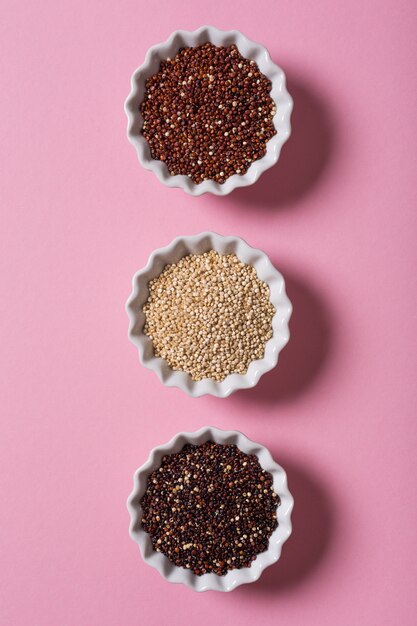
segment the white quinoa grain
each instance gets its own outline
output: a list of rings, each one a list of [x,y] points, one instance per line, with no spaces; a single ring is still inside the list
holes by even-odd
[[[245,374],[250,362],[263,357],[266,343],[272,336],[272,320],[275,310],[270,301],[269,286],[257,277],[255,268],[241,262],[235,254],[221,255],[211,249],[208,253],[184,256],[178,263],[165,266],[161,274],[149,282],[149,297],[143,308],[145,316],[145,333],[153,343],[155,355],[164,358],[172,369],[188,372],[194,381],[210,378],[220,382],[232,373]]]

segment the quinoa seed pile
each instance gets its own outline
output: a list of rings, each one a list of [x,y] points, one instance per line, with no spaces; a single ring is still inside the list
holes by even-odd
[[[270,536],[277,527],[277,508],[281,502],[274,491],[271,474],[262,469],[256,456],[245,454],[234,445],[222,445],[210,441],[200,445],[187,444],[180,452],[163,457],[161,466],[149,476],[146,491],[141,500],[143,528],[150,536],[154,550],[164,553],[174,565],[189,569],[197,575],[213,572],[218,575],[225,575],[229,570],[249,567],[259,553],[267,550]]]
[[[164,358],[171,368],[189,373],[195,382],[209,377],[220,382],[232,373],[245,374],[251,361],[263,358],[267,341],[272,337],[272,319],[276,311],[270,301],[269,286],[258,278],[254,267],[241,262],[235,254],[221,255],[212,250],[206,253],[185,256],[175,264],[166,265],[162,273],[149,282],[149,297],[143,308],[145,319],[144,333],[152,340],[155,355]]]
[[[233,174],[244,174],[252,162],[265,156],[267,142],[277,133],[272,120],[276,112],[276,105],[270,96],[271,82],[259,69],[256,63],[242,56],[235,45],[220,47],[208,43],[199,46],[182,48],[175,57],[161,62],[159,71],[147,79],[144,99],[140,106],[143,122],[142,133],[149,145],[152,158],[165,162],[171,175],[188,175],[196,185],[209,178],[221,184]]]

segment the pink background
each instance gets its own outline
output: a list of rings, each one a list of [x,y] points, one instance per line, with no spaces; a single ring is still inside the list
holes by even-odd
[[[1,392],[0,623],[9,626],[125,626],[165,624],[327,626],[416,625],[416,337],[416,72],[415,3],[411,0],[295,1],[245,0],[216,3],[184,0],[152,2],[72,0],[34,2],[3,1],[0,25],[0,122],[2,315],[1,326]],[[224,199],[207,196],[197,199],[161,186],[152,174],[141,169],[125,135],[124,103],[132,71],[141,63],[149,46],[166,38],[175,28],[194,28],[206,23],[239,30],[268,46],[273,58],[285,69],[295,104],[293,135],[283,152],[282,161],[251,189],[241,190]],[[146,460],[150,448],[180,431],[208,424],[239,430],[268,446],[287,471],[295,500],[294,533],[279,564],[269,569],[258,583],[229,594],[198,594],[166,582],[142,561],[128,534],[128,516],[125,506],[135,468]],[[135,348],[128,342],[125,306],[133,273],[144,264],[150,252],[180,234],[192,234],[207,229],[239,235],[266,251],[285,276],[294,308],[291,340],[277,369],[265,377],[254,391],[241,392],[225,401],[208,398],[195,400],[160,385],[155,375],[139,365]]]

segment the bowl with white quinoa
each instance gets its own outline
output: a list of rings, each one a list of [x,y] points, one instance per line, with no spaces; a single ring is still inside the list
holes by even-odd
[[[239,431],[225,431],[212,427],[204,427],[197,431],[179,433],[168,442],[153,449],[146,463],[134,472],[133,488],[127,502],[130,519],[129,534],[138,545],[144,561],[156,569],[168,582],[184,584],[196,591],[211,590],[229,592],[243,584],[255,582],[265,569],[279,560],[283,545],[292,533],[291,518],[294,501],[288,488],[285,470],[274,461],[269,451],[263,446],[252,441]]]
[[[129,339],[137,348],[140,360],[145,367],[155,372],[164,385],[179,388],[191,396],[198,397],[207,394],[223,398],[240,389],[255,387],[262,375],[277,365],[280,352],[289,340],[289,321],[293,308],[286,294],[284,278],[262,251],[251,247],[241,238],[231,236],[227,237],[211,232],[204,232],[197,235],[176,237],[168,246],[156,250],[150,255],[147,265],[136,273],[132,280],[132,291],[126,304],[126,309],[129,319]]]
[[[194,31],[177,30],[165,41],[149,49],[144,62],[132,75],[130,93],[125,103],[125,110],[128,120],[127,137],[135,148],[141,165],[155,174],[161,183],[169,187],[178,187],[195,197],[208,192],[218,195],[228,194],[236,188],[251,185],[268,169],[278,161],[282,147],[291,135],[290,117],[294,103],[286,88],[286,79],[283,70],[274,63],[265,47],[249,39],[237,30],[223,31],[211,26],[204,26]]]

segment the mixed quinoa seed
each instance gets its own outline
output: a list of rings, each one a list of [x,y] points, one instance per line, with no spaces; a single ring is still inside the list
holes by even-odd
[[[270,301],[269,286],[258,278],[255,268],[240,261],[235,254],[222,255],[212,250],[203,254],[186,255],[178,263],[166,265],[161,274],[149,282],[149,297],[143,308],[145,319],[144,333],[151,339],[155,355],[164,359],[172,369],[189,373],[193,381],[210,378],[220,382],[232,373],[245,374],[251,362],[263,358],[266,344],[273,334],[272,321],[276,310]]]
[[[140,106],[143,122],[142,133],[149,145],[152,158],[165,162],[171,175],[188,175],[196,185],[209,178],[221,184],[234,174],[244,175],[252,162],[265,156],[267,142],[277,133],[272,120],[276,112],[276,105],[270,96],[271,82],[259,69],[256,63],[242,56],[235,45],[217,47],[210,43],[198,46],[182,48],[175,57],[161,62],[159,72],[147,79],[144,99]]]
[[[249,567],[259,553],[267,550],[270,536],[277,527],[277,508],[280,503],[279,496],[274,492],[272,475],[262,469],[256,456],[243,453],[236,445],[223,445],[209,441],[200,445],[187,444],[180,452],[164,456],[160,467],[149,476],[145,493],[141,499],[142,515],[141,526],[150,536],[154,550],[166,555],[174,565],[188,569],[197,575],[213,572],[218,575],[225,575],[229,570]]]

